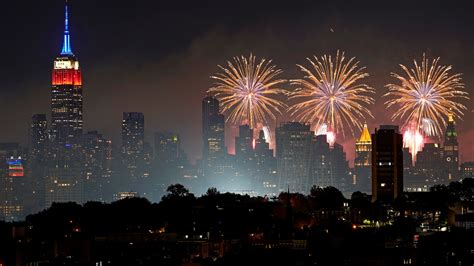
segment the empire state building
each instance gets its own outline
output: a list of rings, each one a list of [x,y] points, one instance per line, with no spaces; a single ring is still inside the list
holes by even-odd
[[[60,144],[71,143],[74,139],[82,134],[83,122],[83,106],[82,77],[79,62],[73,53],[71,47],[68,20],[68,10],[66,4],[65,11],[65,23],[63,47],[59,57],[54,60],[52,79],[51,102],[51,116],[52,114],[51,132],[55,142]]]

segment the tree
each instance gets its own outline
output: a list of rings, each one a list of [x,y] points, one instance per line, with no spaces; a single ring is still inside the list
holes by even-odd
[[[167,189],[168,194],[162,197],[163,200],[177,198],[184,198],[189,197],[194,198],[194,196],[193,194],[189,192],[190,191],[183,186],[184,185],[178,184],[173,184],[175,185],[170,185]]]
[[[313,186],[310,193],[310,199],[314,209],[322,209],[337,210],[342,208],[345,198],[341,192],[337,188],[330,186],[322,188],[323,187]]]
[[[216,196],[220,194],[221,193],[217,190],[218,189],[214,187],[210,187],[210,189],[209,187],[205,195],[206,196]]]

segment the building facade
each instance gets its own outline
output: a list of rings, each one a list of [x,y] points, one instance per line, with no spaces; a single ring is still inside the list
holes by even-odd
[[[52,78],[51,101],[51,114],[52,118],[51,125],[51,133],[54,141],[61,144],[70,143],[76,138],[82,134],[83,124],[83,102],[82,75],[78,60],[73,53],[71,48],[69,28],[68,10],[66,5],[65,10],[65,21],[64,40],[62,50],[59,56],[54,60]]]
[[[356,188],[361,191],[367,193],[371,190],[371,164],[372,142],[370,134],[366,123],[364,126],[360,136],[356,141],[355,147],[354,170],[356,178],[355,183]]]
[[[398,129],[398,126],[390,126],[382,125],[379,129],[375,129],[375,133],[371,135],[372,143],[372,201],[391,202],[402,195],[403,189],[403,138]]]
[[[311,144],[314,133],[310,129],[310,125],[296,122],[288,122],[286,123],[282,123],[276,130],[276,148],[277,170],[279,178],[279,187],[280,191],[285,191],[289,188],[291,192],[309,193],[312,183],[310,177]]]

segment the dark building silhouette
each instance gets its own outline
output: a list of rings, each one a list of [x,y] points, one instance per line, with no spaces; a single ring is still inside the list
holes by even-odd
[[[289,122],[283,123],[276,129],[276,148],[277,170],[279,177],[279,187],[280,191],[284,191],[289,188],[292,192],[308,193],[312,185],[310,177],[311,144],[314,133],[310,129],[309,124],[304,124],[296,122]]]
[[[247,160],[247,158],[252,157],[253,151],[253,144],[254,146],[253,137],[253,129],[250,128],[249,125],[242,125],[240,126],[239,127],[239,133],[238,137],[235,138],[235,152],[236,156],[240,158],[240,159]]]
[[[110,190],[112,175],[112,141],[103,137],[103,135],[94,130],[82,135],[81,142],[81,147],[83,159],[84,185],[84,196],[86,201],[94,201],[109,202],[112,198],[112,191]]]
[[[25,171],[26,155],[21,148],[18,143],[0,143],[0,220],[9,221],[16,221],[23,219],[24,211],[24,193],[26,178]]]
[[[355,183],[357,189],[363,192],[369,192],[371,189],[371,164],[372,142],[370,134],[366,124],[364,124],[364,127],[359,138],[356,141],[355,147],[354,170],[356,178]]]
[[[30,151],[33,156],[37,156],[38,155],[44,153],[48,140],[47,119],[45,114],[36,114],[32,116],[30,128]]]
[[[208,96],[203,99],[202,104],[202,119],[203,141],[204,145],[203,150],[203,158],[214,158],[225,153],[225,142],[224,135],[225,123],[224,116],[220,112],[219,105],[219,101],[214,97]]]
[[[219,110],[219,102],[215,97],[207,96],[202,101],[202,126],[203,148],[203,156],[202,160],[203,164],[203,171],[205,176],[212,176],[218,173],[222,172],[222,161],[227,154],[225,146],[225,121],[224,117]]]
[[[398,126],[381,125],[379,129],[375,129],[375,133],[371,135],[372,141],[372,201],[390,202],[402,195],[403,189],[403,140],[402,136],[399,132]]]
[[[51,147],[47,165],[45,181],[45,207],[50,207],[53,202],[71,202],[84,203],[84,160],[82,148],[79,144],[64,144],[64,146],[55,146]]]
[[[310,186],[315,185],[319,187],[324,187],[333,186],[343,191],[347,191],[348,181],[348,174],[349,170],[348,163],[346,159],[346,155],[341,145],[337,143],[330,144],[327,139],[327,135],[318,135],[313,137],[313,140],[311,146],[311,157],[310,161],[311,173],[311,179]]]
[[[83,103],[82,80],[82,75],[78,60],[71,50],[70,37],[68,22],[68,10],[66,5],[65,10],[65,23],[63,47],[59,57],[54,60],[52,79],[51,102],[51,114],[52,118],[51,125],[51,130],[52,136],[55,142],[63,144],[72,142],[74,139],[82,134],[83,126]]]
[[[155,159],[158,162],[170,163],[178,161],[183,155],[183,151],[181,148],[181,142],[179,134],[171,132],[156,132],[154,137]]]
[[[459,179],[459,147],[457,137],[457,133],[455,129],[455,123],[452,112],[448,116],[448,120],[443,146],[444,171],[444,179],[449,182]]]
[[[470,178],[474,178],[474,162],[465,162],[461,164],[460,169],[460,177],[463,179]]]
[[[32,116],[29,133],[29,167],[28,172],[29,180],[28,184],[30,196],[29,201],[25,207],[27,212],[32,213],[40,210],[44,208],[44,204],[45,188],[44,183],[46,175],[47,164],[49,163],[48,158],[49,136],[47,125],[47,119],[45,114],[36,114]]]
[[[143,168],[145,164],[145,126],[144,115],[140,112],[123,112],[122,129],[122,144],[121,148],[122,158],[122,162],[126,169],[128,177],[133,181],[135,181],[143,176]]]
[[[156,193],[164,192],[167,187],[171,184],[179,183],[188,185],[191,185],[185,182],[188,181],[187,179],[194,179],[191,175],[190,170],[190,164],[185,153],[184,152],[181,147],[181,138],[179,134],[172,132],[163,131],[161,132],[156,132],[154,138],[154,162],[155,172],[154,176],[156,181]]]
[[[415,168],[416,173],[420,180],[430,185],[434,185],[444,183],[442,179],[443,171],[443,150],[438,143],[425,143],[422,150],[417,154],[417,158]]]
[[[255,172],[257,184],[257,187],[261,187],[261,194],[265,195],[278,196],[278,183],[277,168],[276,159],[273,154],[273,150],[269,146],[263,130],[259,131],[259,138],[255,140],[255,163],[256,167]]]

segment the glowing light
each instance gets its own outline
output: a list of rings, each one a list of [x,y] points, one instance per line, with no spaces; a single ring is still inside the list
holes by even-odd
[[[424,144],[424,140],[423,135],[419,132],[420,131],[407,129],[404,133],[403,138],[403,143],[404,147],[409,149],[410,153],[411,153],[413,162],[415,162],[417,153],[422,150]]]
[[[336,138],[336,136],[334,132],[328,130],[328,126],[324,123],[322,124],[321,124],[315,133],[316,136],[321,135],[326,135],[326,139],[330,146],[333,146],[335,142]]]
[[[62,49],[61,54],[62,55],[73,55],[70,42],[70,37],[68,25],[68,8],[66,4],[65,9],[65,21],[64,40]]]
[[[359,83],[359,81],[369,76],[364,67],[358,67],[359,63],[353,58],[346,60],[344,53],[338,51],[335,58],[325,55],[319,58],[314,55],[314,60],[307,58],[313,69],[298,65],[301,70],[306,76],[302,79],[291,80],[291,84],[297,86],[296,90],[290,94],[290,98],[298,101],[290,109],[291,115],[303,122],[311,122],[316,124],[317,129],[323,124],[327,124],[328,128],[335,133],[344,132],[344,129],[347,125],[354,136],[353,126],[361,130],[363,125],[362,120],[367,120],[367,117],[373,117],[367,106],[374,103],[374,99],[368,95],[374,93],[374,89],[367,85]]]
[[[332,146],[333,146],[335,142],[336,138],[335,133],[331,131],[328,131],[326,135],[327,141],[331,147]]]
[[[267,126],[263,126],[263,130],[265,139],[267,143],[271,143],[272,142],[272,138],[270,130],[271,129]]]
[[[392,76],[398,80],[401,84],[388,84],[389,92],[383,96],[390,97],[385,103],[388,108],[394,106],[397,108],[392,117],[393,120],[403,120],[403,128],[410,128],[409,130],[418,132],[423,129],[424,134],[428,136],[440,136],[446,126],[446,118],[450,112],[459,117],[463,115],[463,110],[466,110],[466,106],[456,101],[462,99],[468,99],[468,93],[463,91],[464,85],[461,81],[461,74],[450,75],[451,66],[438,65],[439,58],[432,60],[431,64],[424,54],[420,65],[414,60],[414,68],[410,69],[403,65],[400,66],[404,72],[405,77],[392,72]]]
[[[247,58],[243,56],[234,58],[234,62],[228,61],[227,68],[220,66],[219,67],[223,72],[210,77],[218,82],[213,87],[209,89],[208,93],[213,94],[220,102],[221,109],[223,113],[227,113],[227,121],[235,125],[248,124],[252,129],[257,130],[260,124],[264,126],[268,125],[268,120],[276,120],[275,114],[281,114],[281,109],[286,108],[286,104],[274,97],[287,92],[279,87],[285,80],[276,78],[283,72],[274,65],[271,65],[271,60],[261,59],[259,63],[256,62],[256,58],[252,54]]]
[[[23,177],[24,175],[24,168],[21,159],[13,159],[13,158],[7,160],[8,168],[8,176],[11,177]]]
[[[81,86],[82,84],[82,75],[80,70],[70,69],[55,69],[54,71],[53,69],[52,80],[52,85],[72,85]]]

